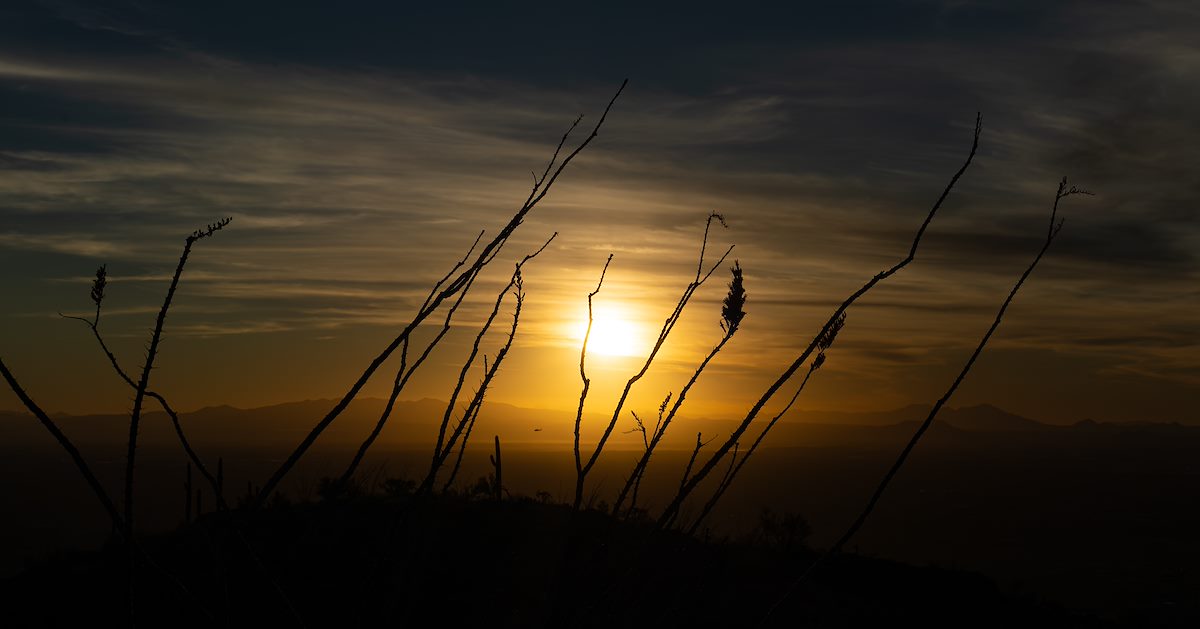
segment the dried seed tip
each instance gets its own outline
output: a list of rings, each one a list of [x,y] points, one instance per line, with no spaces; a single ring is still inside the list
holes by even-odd
[[[710,224],[714,219],[719,222],[722,227],[728,228],[728,225],[724,216],[720,212],[712,211],[708,219]]]
[[[824,364],[826,357],[824,352],[820,352],[814,361],[811,368],[814,371],[818,369]]]
[[[846,315],[843,311],[839,316],[832,324],[826,332],[822,334],[818,342],[818,348],[822,353],[831,347],[838,334],[844,325],[846,317]]]
[[[98,306],[100,305],[104,296],[104,292],[106,285],[106,265],[102,265],[97,269],[91,292],[91,300]]]
[[[214,223],[208,225],[203,229],[196,230],[189,236],[189,240],[195,241],[205,237],[212,236],[215,232],[220,230],[231,222],[233,217],[227,217]]]
[[[730,269],[732,277],[727,295],[722,303],[722,314],[721,329],[731,334],[738,326],[745,315],[744,307],[746,300],[746,293],[743,286],[743,274],[739,262],[735,260],[734,266]]]

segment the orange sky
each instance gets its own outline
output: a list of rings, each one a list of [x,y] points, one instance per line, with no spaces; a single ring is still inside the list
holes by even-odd
[[[966,6],[944,6],[935,32],[830,29],[801,42],[764,25],[756,37],[709,40],[670,41],[671,51],[619,70],[589,57],[580,74],[521,73],[520,50],[468,50],[442,57],[366,56],[332,34],[295,47],[200,36],[184,24],[131,27],[169,14],[121,17],[58,8],[0,44],[0,84],[7,102],[0,151],[0,263],[7,294],[0,302],[0,354],[45,408],[72,413],[125,412],[131,401],[82,326],[57,315],[89,313],[88,289],[95,267],[107,263],[110,284],[101,328],[128,369],[136,370],[185,234],[220,217],[234,216],[231,227],[198,245],[181,284],[152,384],[183,410],[225,403],[244,407],[339,395],[412,315],[430,284],[460,256],[480,229],[492,234],[509,219],[575,114],[589,127],[624,75],[633,79],[596,141],[571,166],[476,286],[454,331],[402,397],[446,397],[472,333],[519,258],[559,231],[551,246],[525,269],[526,307],[515,348],[489,398],[518,405],[571,410],[579,397],[578,329],[605,257],[615,255],[596,308],[625,324],[630,346],[643,352],[693,274],[706,215],[720,210],[730,225],[712,233],[710,253],[735,243],[749,298],[743,329],[703,377],[688,406],[695,415],[741,415],[806,343],[845,295],[904,256],[916,227],[968,150],[975,110],[986,116],[979,155],[932,225],[915,262],[855,304],[827,363],[797,405],[803,409],[883,409],[933,401],[944,391],[1037,247],[1056,184],[1062,175],[1098,194],[1065,203],[1063,236],[1022,292],[954,404],[990,403],[1047,422],[1146,419],[1200,421],[1200,367],[1196,203],[1195,46],[1187,31],[1118,12],[1028,9],[1004,31]],[[684,380],[715,341],[728,271],[720,270],[696,296],[651,372],[634,391],[634,409],[648,413]],[[604,410],[637,361],[594,353],[587,364],[597,381],[588,410]],[[386,396],[391,365],[363,393]],[[39,29],[68,29],[77,39],[33,36]],[[479,64],[512,54],[507,70]],[[651,30],[629,36],[656,47]],[[19,407],[5,389],[0,408]],[[304,56],[327,46],[328,60]]]

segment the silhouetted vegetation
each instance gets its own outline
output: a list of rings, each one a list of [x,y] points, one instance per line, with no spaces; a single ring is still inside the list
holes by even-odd
[[[634,415],[637,428],[643,435],[645,449],[626,482],[618,494],[613,509],[615,515],[619,514],[627,496],[632,491],[629,510],[636,510],[637,492],[651,457],[682,406],[687,394],[697,381],[705,368],[733,337],[746,313],[744,309],[746,294],[743,284],[743,272],[737,261],[730,270],[732,278],[729,285],[728,292],[722,304],[722,315],[720,326],[723,334],[720,340],[699,364],[686,384],[682,387],[669,412],[664,417],[664,412],[667,406],[671,402],[672,394],[668,393],[658,411],[658,419],[650,437],[646,439],[646,429],[640,418]],[[693,283],[698,289],[700,280],[698,267],[697,278]],[[684,481],[688,477],[685,470]],[[701,265],[704,260],[701,252]]]
[[[804,545],[805,521],[795,514],[764,513],[760,527],[744,540],[702,540],[676,532],[654,534],[649,522],[616,522],[607,514],[520,497],[496,501],[490,491],[416,496],[411,482],[395,480],[386,494],[350,495],[338,492],[319,502],[279,502],[272,508],[242,513],[238,526],[262,557],[264,569],[248,558],[228,520],[211,514],[168,535],[144,537],[144,543],[166,571],[179,574],[186,591],[162,580],[140,579],[140,617],[146,626],[273,626],[296,623],[292,611],[307,626],[420,626],[452,616],[454,625],[586,627],[754,626],[759,610],[776,598],[795,566],[813,559]],[[1103,627],[1101,622],[1031,598],[1009,598],[985,578],[970,573],[848,556],[829,563],[803,604],[792,605],[780,626],[858,626],[888,623],[957,628],[965,621],[980,627]],[[121,589],[108,577],[122,573],[120,549],[115,546],[103,551],[65,555],[8,583],[0,598],[13,625],[64,626],[120,616]],[[56,604],[64,592],[71,592],[71,605]],[[285,599],[265,581],[276,578]],[[938,604],[928,605],[929,593],[936,593]]]
[[[434,285],[412,318],[260,486],[250,483],[236,510],[226,503],[222,460],[213,474],[188,440],[177,413],[149,384],[167,316],[193,245],[229,225],[227,218],[189,235],[160,309],[138,378],[124,370],[99,331],[100,313],[108,282],[107,266],[98,268],[91,290],[95,317],[68,317],[85,323],[119,377],[134,391],[126,451],[122,513],[73,444],[0,361],[0,372],[20,399],[68,454],[108,513],[117,534],[106,551],[65,559],[80,578],[98,584],[77,607],[146,623],[178,618],[185,624],[274,624],[282,618],[319,625],[409,621],[439,615],[454,605],[455,621],[566,626],[664,626],[739,624],[749,614],[775,609],[773,618],[818,625],[920,619],[923,626],[957,623],[967,614],[980,626],[1084,626],[1090,623],[1041,604],[1003,599],[990,584],[947,571],[922,570],[858,558],[835,557],[863,524],[938,413],[959,386],[1001,322],[1006,309],[1058,235],[1060,200],[1085,191],[1059,184],[1044,245],[1009,294],[983,338],[944,396],[939,399],[844,535],[822,555],[806,547],[812,529],[802,515],[763,510],[757,528],[745,541],[711,540],[702,525],[777,424],[824,364],[856,300],[915,260],[923,235],[978,151],[982,120],[977,117],[970,150],[916,231],[906,257],[874,276],[839,304],[803,350],[762,393],[728,435],[697,436],[673,496],[656,514],[638,497],[650,463],[695,385],[743,324],[754,295],[735,260],[718,318],[721,334],[681,388],[664,396],[652,427],[630,410],[643,450],[615,495],[587,494],[587,482],[623,416],[631,391],[650,369],[694,296],[731,255],[732,245],[714,262],[705,259],[714,222],[726,228],[725,216],[713,211],[706,220],[696,267],[640,367],[626,381],[594,444],[583,443],[582,426],[591,383],[585,367],[596,298],[614,257],[606,259],[594,291],[587,294],[588,323],[580,349],[581,392],[574,420],[574,488],[568,505],[557,505],[545,491],[535,499],[512,497],[506,489],[500,437],[494,436],[491,473],[461,492],[455,483],[488,390],[514,345],[526,295],[522,267],[544,251],[557,234],[517,262],[476,334],[442,412],[429,465],[421,480],[363,478],[362,465],[414,374],[445,338],[471,289],[568,165],[596,136],[625,84],[621,85],[590,133],[560,160],[560,155],[581,118],[570,125],[526,199],[499,232],[486,242],[482,231],[463,257]],[[174,534],[143,538],[135,526],[134,481],[139,429],[147,396],[164,409],[187,456],[183,527]],[[316,490],[322,501],[294,503],[278,489],[283,480],[397,349],[400,361],[384,409],[340,476],[322,479]],[[514,309],[503,343],[488,357],[483,345],[506,302]],[[441,311],[441,326],[417,353],[413,332]],[[764,409],[803,371],[788,402],[763,424]],[[18,582],[32,601],[48,576],[34,570]],[[204,513],[203,492],[192,484],[193,466],[210,487],[215,513]],[[936,587],[952,602],[930,607],[911,595]],[[482,379],[460,409],[471,372],[481,368]],[[787,598],[802,585],[812,588],[801,601]],[[128,590],[118,593],[112,576],[124,574]],[[748,448],[741,445],[751,427],[758,431]],[[892,591],[881,584],[895,577],[903,583]],[[111,607],[122,598],[130,605],[122,611]],[[170,578],[148,579],[144,569]],[[712,492],[702,500],[695,497],[702,487]]]
[[[575,447],[577,466],[577,474],[573,507],[577,509],[581,506],[586,478],[595,465],[619,420],[632,388],[646,374],[682,315],[693,295],[722,264],[734,247],[730,246],[726,252],[705,272],[705,257],[710,229],[714,220],[726,227],[724,216],[712,212],[706,222],[695,277],[687,286],[677,302],[672,312],[665,321],[641,368],[628,379],[615,405],[612,415],[592,452],[585,462],[581,461],[579,451],[580,422],[589,382],[583,374],[586,355],[587,338],[590,334],[592,323],[592,298],[599,292],[603,279],[603,272],[596,290],[588,295],[589,321],[580,359],[580,370],[584,380],[584,388],[580,398],[580,406],[576,416]],[[676,399],[676,406],[658,428],[655,436],[647,446],[644,458],[648,459],[661,436],[660,432],[664,433],[678,407],[686,395],[686,387]],[[725,340],[736,331],[736,326],[731,326]],[[705,360],[696,373],[697,377],[709,360]],[[709,356],[715,355],[724,344],[723,342]],[[611,254],[605,264],[605,271],[612,260]],[[688,387],[696,381],[694,376]],[[636,469],[634,475],[641,475]],[[619,509],[619,504],[613,507]]]

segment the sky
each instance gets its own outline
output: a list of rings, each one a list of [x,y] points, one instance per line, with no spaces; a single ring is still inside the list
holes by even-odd
[[[952,405],[989,403],[1046,422],[1155,420],[1200,423],[1200,183],[1200,42],[1200,9],[1192,2],[976,2],[968,0],[714,5],[583,4],[209,2],[16,2],[0,7],[0,355],[34,398],[51,412],[127,412],[133,393],[115,377],[84,325],[58,315],[89,315],[91,276],[104,263],[110,279],[100,328],[127,369],[137,371],[186,234],[227,215],[231,226],[195,246],[170,313],[150,386],[184,410],[222,404],[245,407],[339,396],[411,318],[433,282],[461,257],[481,229],[492,236],[520,206],[564,131],[582,113],[580,142],[623,80],[630,79],[596,139],[570,166],[474,287],[452,332],[401,397],[446,399],[474,334],[518,259],[559,234],[524,270],[525,302],[515,344],[488,399],[537,408],[573,409],[579,398],[579,332],[605,259],[614,256],[595,304],[598,319],[617,336],[596,344],[585,365],[595,382],[588,409],[603,412],[633,372],[694,273],[707,215],[719,210],[729,224],[710,233],[708,260],[736,244],[728,260],[698,292],[648,375],[634,389],[632,408],[648,415],[720,338],[720,304],[734,258],[745,271],[748,316],[689,396],[689,414],[713,418],[742,415],[851,292],[904,256],[923,217],[967,154],[977,110],[984,120],[978,155],[931,225],[915,261],[854,305],[827,361],[797,403],[797,409],[878,410],[933,402],[945,391],[1043,239],[1058,180],[1095,192],[1063,201],[1063,233],[1024,288]],[[396,366],[389,362],[363,394],[385,396]],[[494,357],[504,338],[492,333],[482,347]],[[5,389],[0,409],[18,409],[18,399]]]

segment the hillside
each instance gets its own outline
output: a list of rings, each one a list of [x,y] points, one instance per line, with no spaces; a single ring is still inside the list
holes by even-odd
[[[937,564],[981,573],[995,579],[1003,592],[1047,597],[1070,607],[1116,617],[1179,619],[1178,627],[1200,617],[1200,545],[1194,532],[1200,525],[1200,428],[1176,424],[1083,422],[1069,426],[1034,426],[986,409],[970,424],[959,408],[931,429],[855,543],[862,553],[918,565]],[[844,424],[782,421],[708,521],[716,534],[738,536],[754,528],[762,506],[802,516],[812,524],[812,545],[825,548],[849,524],[913,430],[920,408],[903,414],[843,415]],[[66,457],[30,416],[0,414],[0,491],[7,509],[22,516],[0,520],[0,577],[11,576],[54,551],[98,548],[109,529],[103,513]],[[504,445],[505,483],[515,494],[546,496],[553,501],[569,500],[574,472],[568,432],[561,414],[495,405],[486,406],[473,444],[467,451],[457,485],[466,488],[489,471],[490,436],[500,434]],[[330,401],[312,401],[250,410],[210,408],[183,416],[198,451],[210,465],[222,456],[226,482],[235,499],[268,476]],[[175,531],[182,519],[185,458],[165,417],[153,414],[145,424],[139,464],[139,523],[147,533]],[[364,478],[377,483],[387,477],[418,477],[427,470],[433,427],[444,409],[439,401],[406,401],[363,467]],[[283,489],[294,499],[316,498],[320,478],[341,473],[378,411],[377,399],[356,405],[316,446]],[[109,491],[119,492],[124,465],[125,417],[61,417],[64,428],[76,441]],[[676,491],[697,429],[711,436],[730,429],[730,421],[683,418],[670,445],[655,456],[642,489],[642,504],[655,510]],[[609,500],[627,475],[640,446],[640,435],[613,434],[617,444],[599,462],[593,476],[598,500]],[[212,495],[204,490],[205,509],[212,509]]]
[[[214,514],[170,534],[143,542],[156,564],[139,567],[133,610],[141,626],[210,626],[231,619],[236,626],[410,626],[591,627],[693,627],[774,626],[853,627],[879,624],[932,627],[1092,627],[1115,626],[1034,599],[1005,596],[988,579],[976,574],[845,555],[824,565],[815,578],[767,614],[815,556],[803,546],[803,536],[765,527],[741,541],[698,540],[671,533],[655,534],[642,523],[617,521],[593,511],[573,515],[569,508],[522,499],[494,502],[459,495],[424,501],[395,491],[388,495],[279,506],[257,513]],[[117,549],[55,558],[0,584],[0,600],[10,626],[62,626],[128,617],[123,556]]]

